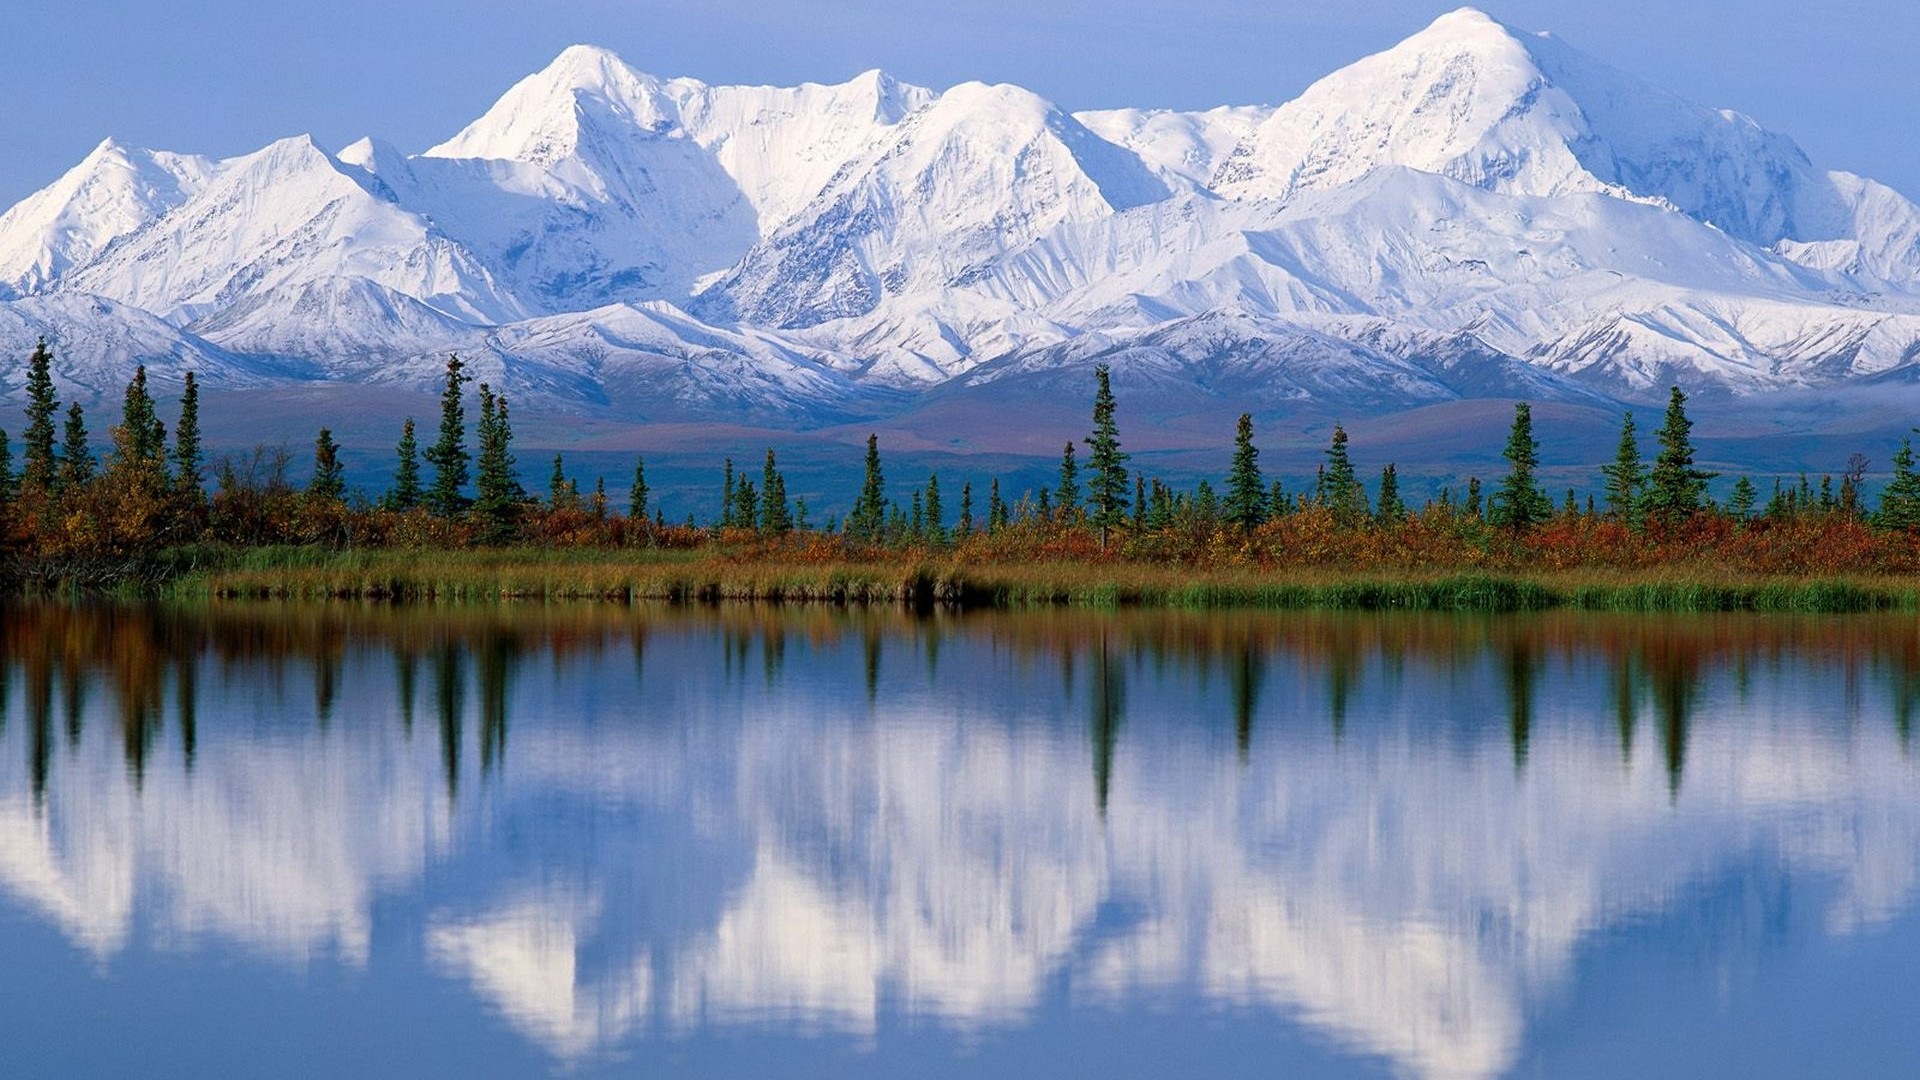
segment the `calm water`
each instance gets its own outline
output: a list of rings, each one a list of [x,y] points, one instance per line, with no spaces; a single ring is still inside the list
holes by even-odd
[[[1396,618],[1317,615],[1003,615],[930,619],[817,610],[533,608],[451,612],[342,607],[11,609],[0,636],[0,1076],[921,1076],[1904,1077],[1920,1074],[1920,767],[1908,743],[1920,690],[1920,625],[1909,619]]]

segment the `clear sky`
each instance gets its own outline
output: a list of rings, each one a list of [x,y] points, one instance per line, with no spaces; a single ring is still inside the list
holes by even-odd
[[[279,137],[309,132],[332,150],[372,133],[409,152],[425,149],[479,115],[507,87],[577,41],[607,46],[644,71],[721,82],[837,81],[873,66],[936,89],[969,79],[1021,83],[1071,110],[1129,105],[1184,108],[1285,101],[1323,74],[1416,31],[1458,2],[1391,0],[576,0],[0,0],[6,86],[0,108],[0,208],[54,179],[108,134],[128,144],[223,156],[246,152]],[[1614,0],[1491,0],[1479,6],[1519,29],[1550,29],[1584,51],[1703,103],[1742,111],[1794,137],[1818,164],[1869,174],[1920,198],[1920,80],[1913,52],[1920,39],[1920,6],[1909,0],[1668,0],[1651,6]]]

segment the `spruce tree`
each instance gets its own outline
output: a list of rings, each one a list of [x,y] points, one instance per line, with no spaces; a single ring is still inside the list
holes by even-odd
[[[1493,524],[1519,531],[1524,531],[1552,517],[1552,503],[1533,478],[1538,462],[1538,441],[1533,437],[1529,404],[1522,402],[1515,405],[1515,416],[1503,455],[1509,464],[1509,470],[1490,499],[1489,519]]]
[[[204,496],[203,455],[198,418],[198,384],[194,372],[186,373],[178,421],[174,435],[173,469],[175,489],[197,501]]]
[[[1366,495],[1358,481],[1348,453],[1348,437],[1342,426],[1336,422],[1328,449],[1324,452],[1327,459],[1324,476],[1324,502],[1340,523],[1348,525],[1356,524],[1365,519],[1368,511]]]
[[[883,473],[876,434],[870,434],[867,445],[863,486],[846,523],[846,532],[855,538],[871,542],[878,539],[886,521],[886,504]]]
[[[0,429],[0,504],[10,504],[15,500],[18,494],[17,478],[13,472],[12,454],[7,435],[4,429]],[[4,535],[4,529],[0,527],[0,535]]]
[[[974,523],[970,482],[965,482],[962,489],[959,516],[956,527],[956,538],[963,540],[969,537],[974,531]]]
[[[593,517],[598,522],[605,521],[608,511],[608,502],[603,475],[596,475],[595,489],[590,506]]]
[[[1110,530],[1125,524],[1128,506],[1126,462],[1130,456],[1121,451],[1115,418],[1115,400],[1111,391],[1109,367],[1104,363],[1095,366],[1096,392],[1093,411],[1093,430],[1086,442],[1090,452],[1088,465],[1091,473],[1088,497],[1089,523],[1098,531],[1101,548],[1105,548]]]
[[[412,510],[420,505],[422,498],[414,418],[408,417],[404,422],[401,437],[396,447],[397,463],[392,486],[386,499],[388,509],[398,511]]]
[[[1276,479],[1272,482],[1268,495],[1268,503],[1267,514],[1268,518],[1280,518],[1288,515],[1292,509],[1292,499],[1285,490],[1282,480]]]
[[[1467,516],[1477,518],[1482,516],[1483,509],[1482,486],[1478,477],[1470,475],[1468,484],[1467,499],[1465,509]]]
[[[759,518],[760,530],[764,535],[783,536],[793,531],[794,525],[782,474],[777,469],[774,449],[768,448],[766,455],[760,499]]]
[[[1915,471],[1915,459],[1910,438],[1903,438],[1900,450],[1892,456],[1893,476],[1882,493],[1877,511],[1873,519],[1874,523],[1887,528],[1909,530],[1920,528],[1920,472]]]
[[[744,474],[736,481],[735,498],[735,506],[733,516],[735,527],[743,529],[757,530],[761,527],[759,519],[760,495],[752,482],[746,479]]]
[[[1132,526],[1137,532],[1142,530],[1146,527],[1147,513],[1147,505],[1146,484],[1144,476],[1136,473],[1135,478],[1132,512]]]
[[[477,433],[479,453],[476,465],[474,510],[481,519],[483,527],[483,542],[497,544],[510,542],[515,536],[521,491],[514,475],[515,460],[510,448],[512,437],[508,401],[504,394],[496,395],[486,383],[479,386],[481,413]]]
[[[576,509],[569,497],[569,485],[564,466],[563,455],[555,453],[549,485],[549,508],[554,511]],[[483,409],[488,404],[485,392],[483,387]]]
[[[1245,530],[1251,530],[1259,526],[1265,518],[1267,493],[1257,460],[1259,452],[1253,441],[1252,417],[1248,412],[1238,418],[1225,507],[1226,521]]]
[[[726,458],[724,465],[724,478],[721,511],[718,521],[718,526],[723,529],[735,526],[736,484],[734,466],[731,458]]]
[[[1642,502],[1647,473],[1638,449],[1633,415],[1630,411],[1625,414],[1614,463],[1602,467],[1608,511],[1617,519],[1637,528],[1643,523]]]
[[[322,427],[315,442],[313,473],[307,489],[309,495],[318,500],[337,501],[343,498],[345,493],[345,480],[344,469],[339,459],[339,447],[332,437],[330,429]]]
[[[648,516],[648,506],[649,490],[645,476],[644,458],[637,455],[634,472],[629,494],[629,517],[636,521],[645,521]]]
[[[1067,442],[1064,447],[1060,470],[1057,494],[1059,520],[1071,524],[1081,500],[1081,488],[1079,483],[1075,447],[1072,442]]]
[[[987,528],[989,534],[997,533],[1007,527],[1009,520],[1008,509],[1001,495],[999,478],[991,480]]]
[[[1660,449],[1648,477],[1645,505],[1648,515],[1670,524],[1701,510],[1707,482],[1717,474],[1694,468],[1694,450],[1690,438],[1691,423],[1684,411],[1685,394],[1675,385],[1670,390],[1670,398],[1663,425],[1657,436]]]
[[[1397,525],[1407,517],[1407,509],[1399,494],[1396,465],[1389,463],[1383,468],[1376,510],[1376,521],[1383,526]]]
[[[64,426],[58,474],[55,483],[55,490],[73,490],[89,482],[95,474],[95,460],[89,444],[89,436],[82,407],[77,401],[69,406]]]
[[[1733,487],[1728,505],[1728,512],[1737,521],[1745,521],[1750,518],[1757,499],[1757,491],[1749,478],[1742,474]]]
[[[149,390],[145,366],[140,364],[125,391],[122,424],[124,435],[121,445],[131,460],[140,463],[161,463],[165,452],[163,427],[157,416]]]
[[[464,491],[469,479],[470,454],[465,443],[466,433],[462,400],[462,385],[471,380],[457,356],[450,356],[447,364],[441,406],[441,417],[438,438],[425,454],[426,461],[435,467],[435,475],[428,496],[428,507],[441,517],[453,517],[467,506]]]
[[[27,423],[23,434],[24,454],[21,481],[23,490],[44,494],[52,491],[57,483],[57,462],[55,454],[55,423],[59,410],[59,403],[50,373],[51,355],[45,339],[41,337],[30,357],[27,383],[28,403],[26,411]]]
[[[930,474],[926,490],[924,539],[935,546],[944,543],[946,539],[946,532],[944,522],[944,514],[937,473]]]

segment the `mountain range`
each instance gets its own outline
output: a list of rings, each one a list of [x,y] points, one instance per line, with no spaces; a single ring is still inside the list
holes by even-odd
[[[603,48],[572,46],[443,143],[411,156],[371,138],[332,152],[300,136],[225,161],[104,142],[64,176],[0,215],[0,393],[17,392],[34,338],[53,340],[64,391],[81,398],[116,394],[137,361],[166,387],[192,368],[212,387],[432,387],[451,351],[526,408],[647,423],[724,421],[798,430],[977,398],[1003,422],[1062,387],[1083,399],[1093,363],[1111,364],[1118,386],[1269,414],[1304,407],[1377,413],[1491,396],[1590,404],[1663,398],[1667,384],[1731,396],[1920,380],[1920,207],[1881,183],[1816,167],[1792,140],[1738,114],[1697,106],[1573,49],[1462,8],[1388,50],[1339,69],[1280,107],[1069,112],[1018,86],[969,83],[936,93],[872,71],[839,85],[719,86],[643,74]]]

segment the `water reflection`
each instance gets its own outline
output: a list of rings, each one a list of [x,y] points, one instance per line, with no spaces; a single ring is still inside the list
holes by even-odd
[[[1920,677],[1920,630],[1911,619],[1229,616],[1028,614],[947,619],[812,609],[507,608],[451,612],[346,606],[15,607],[0,630],[0,898],[37,913],[105,968],[141,942],[369,969],[382,898],[417,901],[416,953],[558,1059],[574,1064],[644,1041],[741,1024],[870,1036],[898,1016],[974,1031],[1148,999],[1264,1011],[1299,1021],[1338,1045],[1425,1077],[1497,1077],[1522,1059],[1530,1021],[1616,933],[1651,922],[1712,924],[1711,947],[1735,959],[1765,946],[1761,927],[1722,924],[1727,895],[1820,897],[1819,933],[1853,935],[1905,913],[1920,877],[1920,782],[1907,753]]]

